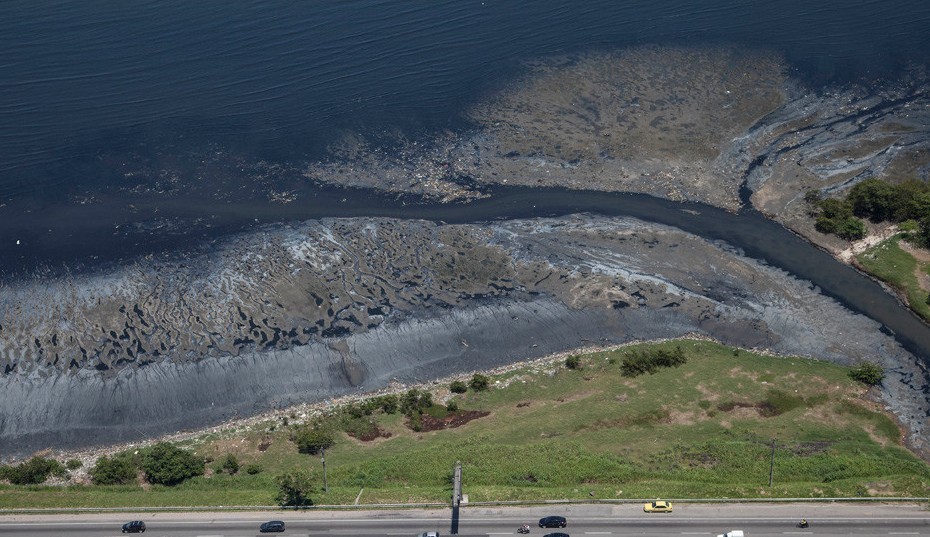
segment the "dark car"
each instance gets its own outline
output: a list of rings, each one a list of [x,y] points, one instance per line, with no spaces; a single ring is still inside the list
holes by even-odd
[[[146,529],[145,522],[136,520],[138,521],[134,521],[128,522],[122,525],[122,533],[144,533]]]
[[[570,537],[569,534],[565,533],[557,532],[558,533],[553,533],[547,534],[543,537]]]
[[[565,528],[567,524],[566,518],[561,516],[549,516],[542,518],[539,522],[539,527],[544,528]]]
[[[264,533],[269,532],[285,532],[285,523],[282,521],[275,520],[263,523],[260,527],[260,532]]]

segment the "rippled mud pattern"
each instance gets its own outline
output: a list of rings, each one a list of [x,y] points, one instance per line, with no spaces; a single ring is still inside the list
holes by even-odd
[[[264,233],[241,238],[234,250],[185,262],[166,264],[138,265],[124,275],[90,281],[62,281],[38,290],[29,286],[4,295],[5,306],[0,329],[0,367],[7,372],[39,366],[65,369],[91,367],[104,372],[164,359],[179,361],[238,354],[244,349],[285,349],[314,340],[372,329],[391,317],[416,308],[452,308],[479,298],[520,295],[514,288],[515,270],[507,253],[484,244],[488,238],[479,228],[438,227],[420,222],[375,222],[359,227],[357,221],[335,221],[325,224],[309,224],[289,238],[270,240]]]
[[[1,442],[88,444],[88,438],[129,440],[139,430],[150,435],[293,402],[381,387],[394,377],[427,379],[443,372],[472,370],[592,344],[700,334],[734,345],[821,357],[846,364],[869,357],[895,369],[886,387],[900,408],[923,413],[928,403],[902,382],[921,374],[908,366],[907,354],[871,320],[849,312],[808,285],[731,250],[675,229],[633,220],[576,216],[558,219],[510,221],[479,226],[379,219],[334,219],[266,230],[229,240],[212,252],[173,263],[147,262],[110,274],[52,281],[42,287],[23,283],[3,293],[0,347],[4,401],[0,404]]]

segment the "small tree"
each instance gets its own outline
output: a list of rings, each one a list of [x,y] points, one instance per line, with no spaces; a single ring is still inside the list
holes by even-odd
[[[229,474],[232,475],[238,472],[240,468],[240,465],[235,455],[233,454],[227,454],[224,460],[221,468]]]
[[[482,374],[475,373],[469,382],[469,386],[472,390],[477,391],[485,391],[489,389],[490,379],[486,376]]]
[[[467,387],[466,383],[460,380],[457,380],[450,383],[450,391],[459,394],[467,392]]]
[[[142,458],[142,468],[146,475],[148,481],[153,484],[176,485],[191,477],[203,475],[205,467],[204,459],[198,457],[191,452],[180,448],[167,442],[162,442],[152,446]]]
[[[262,467],[258,464],[253,463],[246,466],[245,468],[245,472],[250,475],[254,475],[258,474],[262,472]]]
[[[309,495],[314,491],[310,475],[308,473],[300,471],[293,471],[277,476],[276,481],[279,491],[276,498],[281,506],[294,506],[295,509],[304,506],[314,505]]]
[[[449,412],[454,412],[458,411],[458,404],[454,399],[450,399],[446,404],[446,410]]]
[[[299,429],[292,440],[297,444],[299,452],[314,455],[320,453],[320,451],[333,445],[335,441],[330,431],[318,426],[309,426]]]
[[[93,483],[99,485],[106,485],[129,484],[136,480],[137,470],[135,465],[131,457],[116,455],[111,458],[104,455],[97,460],[94,467],[89,472]]]
[[[872,386],[880,384],[885,375],[883,368],[877,364],[873,362],[866,361],[849,370],[849,376],[853,379],[867,385]]]

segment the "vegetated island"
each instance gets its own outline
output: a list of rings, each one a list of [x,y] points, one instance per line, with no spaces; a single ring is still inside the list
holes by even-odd
[[[702,340],[685,339],[651,344],[634,344],[607,351],[562,355],[449,378],[416,387],[399,387],[367,397],[346,398],[323,405],[297,407],[162,443],[70,454],[50,487],[0,486],[0,507],[113,507],[289,504],[286,484],[300,483],[302,505],[357,505],[449,502],[449,477],[456,462],[462,462],[464,490],[472,501],[734,497],[925,497],[930,491],[930,466],[902,446],[903,430],[875,401],[876,392],[865,382],[880,382],[880,372],[845,367],[810,359],[761,354]],[[326,463],[325,490],[320,455],[324,448]]]

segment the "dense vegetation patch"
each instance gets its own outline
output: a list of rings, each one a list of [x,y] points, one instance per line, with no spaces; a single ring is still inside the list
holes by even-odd
[[[871,178],[855,184],[844,199],[822,198],[817,191],[809,191],[805,198],[812,208],[812,213],[816,218],[815,226],[818,231],[828,234],[835,234],[847,240],[855,240],[864,237],[866,229],[862,219],[868,219],[875,222],[912,222],[908,227],[914,230],[913,237],[916,243],[924,247],[930,246],[930,184],[920,181],[910,180],[897,184],[892,184],[879,179]]]

